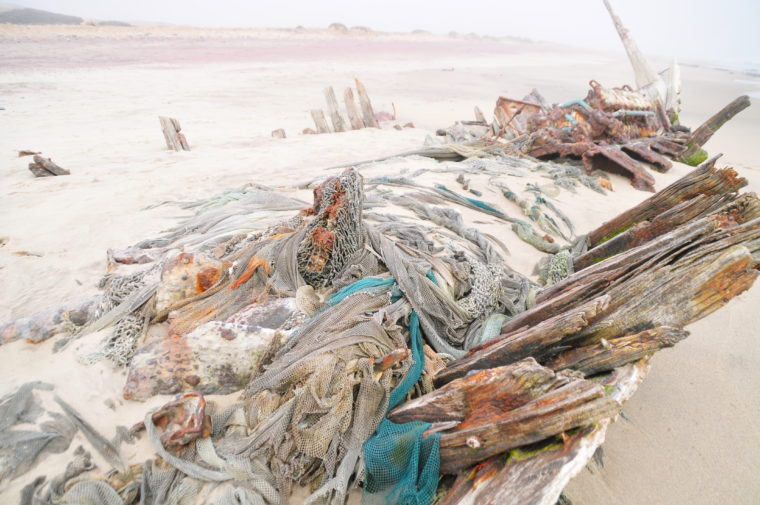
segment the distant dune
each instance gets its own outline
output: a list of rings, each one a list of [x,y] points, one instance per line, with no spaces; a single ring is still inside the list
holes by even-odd
[[[81,25],[85,20],[81,17],[62,14],[36,9],[22,7],[9,4],[0,4],[0,23],[31,25]],[[130,24],[120,21],[109,20],[107,21],[95,21],[96,24],[107,26],[131,26]]]

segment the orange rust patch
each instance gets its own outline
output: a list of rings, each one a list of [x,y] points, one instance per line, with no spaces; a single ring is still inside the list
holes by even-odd
[[[251,278],[256,270],[262,266],[267,276],[270,272],[270,268],[266,259],[256,256],[252,256],[248,261],[246,269],[237,280],[234,281],[230,287],[230,289],[237,289]]]
[[[725,267],[707,281],[700,287],[692,301],[695,305],[697,317],[703,317],[711,313],[724,305],[731,299],[745,291],[751,287],[758,275],[757,271],[751,268],[751,256],[747,254]]]
[[[210,267],[203,268],[196,276],[196,283],[195,281],[196,292],[199,294],[204,292],[216,283],[219,279],[221,275],[221,270],[215,267],[208,266]]]

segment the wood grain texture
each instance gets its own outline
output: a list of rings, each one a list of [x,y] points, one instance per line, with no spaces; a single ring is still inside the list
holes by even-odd
[[[379,123],[377,122],[372,104],[366,89],[359,79],[355,79],[355,82],[362,112],[363,119],[365,126],[370,127],[379,128]]]
[[[344,92],[344,101],[349,121],[353,130],[363,129],[365,125],[361,117],[357,107],[353,92],[351,88],[347,87]]]
[[[344,120],[340,113],[335,93],[332,87],[328,87],[324,89],[325,100],[326,98],[328,112],[330,116],[334,132],[345,132],[347,128]]]

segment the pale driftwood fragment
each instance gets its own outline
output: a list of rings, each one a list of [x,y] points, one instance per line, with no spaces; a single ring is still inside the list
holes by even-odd
[[[19,150],[18,153],[18,157],[22,157],[27,156],[41,154],[40,152],[30,151],[32,150]]]
[[[315,109],[310,111],[310,113],[317,129],[317,133],[321,134],[328,133],[332,133],[328,125],[323,112],[321,109]]]
[[[332,87],[328,87],[324,89],[324,93],[327,104],[328,112],[330,116],[334,131],[337,132],[342,132],[346,131],[346,127],[345,122],[340,114],[336,97]]]
[[[286,134],[284,129],[275,129],[277,130],[273,130],[271,134],[273,138],[278,138],[282,139],[286,138]]]
[[[364,128],[365,125],[360,116],[353,93],[352,89],[349,87],[344,90],[344,101],[347,113],[352,129],[356,130]]]
[[[487,124],[485,116],[479,108],[479,107],[475,106],[474,109],[475,120],[484,124]]]
[[[355,81],[361,107],[364,123],[368,127],[379,128],[379,125],[375,117],[375,115],[367,90],[357,77]]]
[[[32,162],[28,166],[29,170],[37,177],[59,176],[64,175],[70,175],[70,171],[63,168],[54,163],[50,158],[45,158],[37,154],[35,154]]]
[[[159,119],[164,137],[167,145],[167,148],[176,151],[189,151],[190,149],[184,134],[181,133],[181,126],[177,119],[161,116],[159,116]]]

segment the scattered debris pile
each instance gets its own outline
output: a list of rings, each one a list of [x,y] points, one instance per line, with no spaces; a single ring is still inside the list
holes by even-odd
[[[305,503],[345,504],[350,490],[361,488],[366,503],[438,504],[479,503],[554,505],[569,479],[585,465],[604,438],[606,428],[645,377],[652,354],[689,336],[684,327],[720,308],[752,285],[760,269],[760,201],[754,193],[739,194],[747,182],[731,168],[716,168],[716,156],[635,207],[581,236],[554,196],[583,187],[604,194],[610,183],[595,168],[625,172],[637,188],[654,191],[653,180],[637,159],[667,171],[671,158],[691,157],[723,121],[746,106],[741,98],[692,134],[672,124],[678,107],[676,66],[667,82],[649,69],[613,13],[637,74],[638,90],[605,88],[593,81],[587,98],[549,107],[535,90],[523,100],[499,99],[491,125],[478,110],[475,119],[442,132],[450,141],[382,160],[371,160],[301,186],[312,191],[312,204],[255,183],[181,206],[197,212],[172,230],[122,250],[109,250],[102,296],[0,326],[0,345],[21,339],[37,343],[54,337],[57,352],[84,335],[107,329],[98,346],[78,355],[85,365],[106,359],[127,370],[123,398],[142,401],[159,394],[177,394],[176,398],[108,441],[63,399],[54,398],[57,408],[45,410],[38,397],[52,386],[32,382],[0,400],[0,485],[25,473],[50,453],[66,452],[77,430],[112,468],[98,470],[83,447],[60,476],[35,478],[22,492],[22,504],[93,503],[124,505],[155,503],[281,504],[300,486],[310,491]],[[507,238],[518,238],[543,253],[534,279],[509,266]],[[145,433],[157,457],[131,466],[121,458],[119,444]],[[345,95],[351,128],[376,126],[376,117],[360,81],[361,118],[349,91]],[[187,148],[176,120],[161,118],[169,148]],[[334,131],[347,130],[331,87],[325,91]],[[203,396],[239,392],[237,400],[222,408]],[[528,182],[522,192],[514,191],[514,178],[540,174],[549,183]],[[313,115],[320,133],[330,131],[322,112]],[[147,331],[160,324],[166,335]]]
[[[508,222],[508,216],[496,208],[442,186],[429,187],[408,176],[364,178],[353,168],[314,184],[313,206],[274,192],[249,187],[236,199],[229,191],[195,206],[203,210],[173,232],[109,254],[112,264],[96,314],[85,323],[66,310],[3,327],[4,342],[29,334],[28,321],[38,321],[37,334],[45,337],[65,329],[71,334],[57,340],[57,348],[82,334],[113,325],[113,331],[83,361],[108,358],[129,370],[123,396],[141,400],[160,393],[180,393],[176,400],[147,415],[132,433],[145,429],[159,458],[137,467],[115,466],[109,481],[90,480],[85,472],[67,492],[129,504],[158,494],[170,502],[184,496],[203,497],[208,502],[281,503],[297,485],[313,491],[306,503],[344,503],[350,488],[363,487],[366,500],[395,503],[483,503],[554,503],[573,472],[582,467],[602,440],[607,425],[647,372],[649,355],[688,336],[682,327],[716,310],[754,283],[760,262],[760,203],[753,193],[737,193],[747,183],[730,168],[717,169],[714,158],[659,193],[544,259],[547,282],[543,288],[507,266],[505,249],[497,238],[464,224],[456,206]],[[223,410],[206,401],[202,394],[227,393],[244,389],[242,399]],[[44,478],[24,492],[40,501],[51,492]],[[464,191],[471,159],[452,164]],[[149,323],[166,325],[168,337],[150,337],[146,331]],[[117,275],[121,264],[146,266],[137,273]],[[510,170],[502,158],[481,171]],[[91,314],[91,300],[76,313]]]

